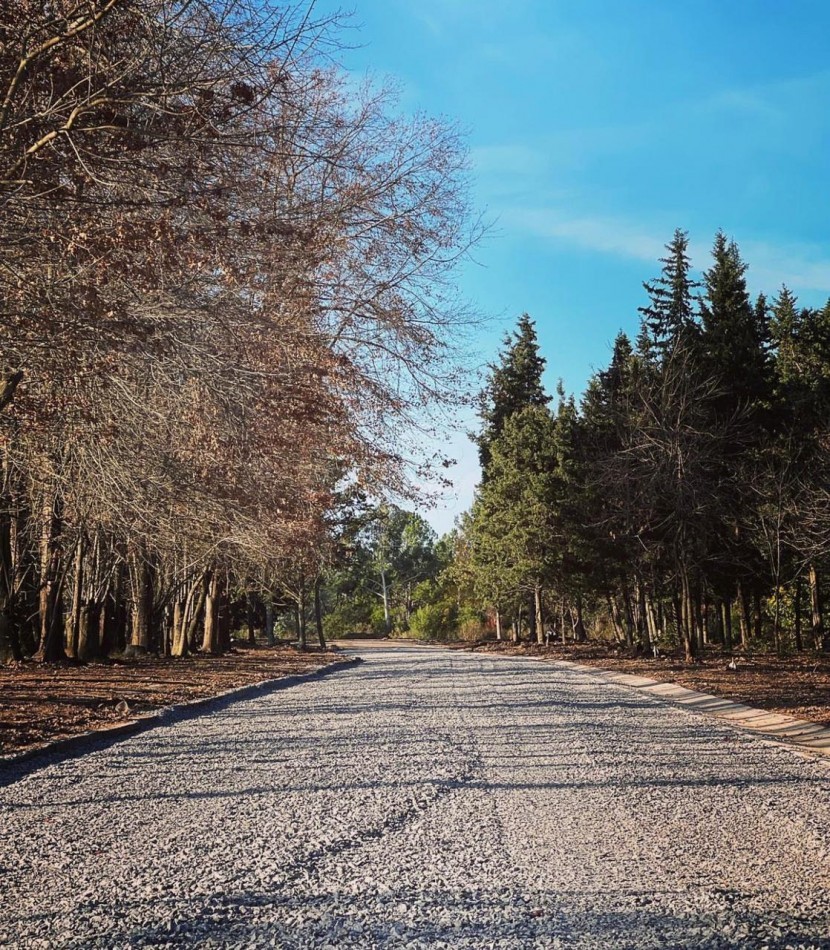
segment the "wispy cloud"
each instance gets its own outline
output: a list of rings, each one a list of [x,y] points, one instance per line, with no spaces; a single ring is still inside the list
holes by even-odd
[[[783,283],[795,291],[807,291],[830,294],[830,259],[827,255],[826,248],[812,245],[778,245],[760,241],[740,242],[742,254],[750,266],[750,277],[752,283],[770,291],[777,291]]]
[[[503,214],[501,221],[503,227],[513,229],[569,247],[641,261],[654,265],[664,253],[665,245],[671,236],[674,225],[663,227],[642,224],[622,218],[570,215],[558,208],[515,208]],[[773,293],[784,284],[796,291],[830,294],[830,259],[824,246],[802,243],[773,242],[734,235],[740,246],[742,255],[749,265],[750,286]],[[691,241],[690,254],[696,267],[703,269],[708,266],[710,242],[700,239]]]
[[[553,208],[515,208],[504,213],[502,220],[505,227],[517,228],[536,237],[552,239],[578,248],[646,261],[654,261],[662,255],[665,241],[634,223],[619,219],[584,216],[572,216]]]
[[[548,164],[545,152],[540,148],[525,144],[504,144],[477,147],[471,151],[471,161],[478,175],[506,175],[535,176],[544,172]]]

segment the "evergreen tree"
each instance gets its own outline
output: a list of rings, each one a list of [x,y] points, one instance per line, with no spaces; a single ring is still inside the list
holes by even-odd
[[[677,228],[671,241],[666,247],[666,256],[661,258],[662,268],[661,276],[643,285],[650,298],[649,306],[638,308],[642,316],[643,332],[643,355],[650,356],[654,352],[658,355],[663,355],[675,347],[680,340],[689,341],[695,337],[698,331],[696,302],[694,292],[701,284],[691,280],[687,232]]]
[[[760,298],[758,306],[754,308],[748,294],[745,276],[747,268],[734,241],[728,240],[723,232],[718,232],[714,241],[712,266],[704,275],[706,293],[702,303],[703,344],[707,367],[718,390],[718,395],[714,402],[715,409],[722,414],[754,413],[765,404],[769,396],[770,370],[767,351],[766,306],[764,298]]]
[[[545,360],[540,356],[535,325],[527,314],[522,314],[513,335],[505,338],[499,362],[491,365],[486,385],[480,397],[479,414],[482,424],[477,440],[483,483],[489,476],[492,443],[501,435],[507,419],[527,407],[545,407],[551,398],[545,393],[542,382]]]
[[[635,355],[628,337],[621,332],[616,338],[609,367],[592,376],[582,400],[580,426],[580,448],[583,472],[583,534],[591,554],[587,560],[594,591],[609,599],[630,571],[642,549],[634,540],[634,530],[629,517],[632,507],[627,497],[630,480],[620,476],[620,466],[626,457],[623,450],[631,443],[631,432],[634,424],[635,382],[637,375],[637,362],[643,354]]]
[[[476,507],[473,530],[482,565],[488,575],[499,564],[515,596],[533,594],[536,637],[540,643],[544,638],[542,615],[542,590],[551,579],[557,551],[565,545],[559,526],[558,471],[556,422],[546,406],[528,406],[506,418],[501,434],[492,442],[488,480],[481,485]]]

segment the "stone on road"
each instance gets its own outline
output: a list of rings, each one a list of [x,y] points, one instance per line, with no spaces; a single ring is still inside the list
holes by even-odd
[[[514,659],[408,646],[361,649],[367,662],[327,678],[237,703],[33,770],[0,774],[0,945],[15,947],[270,947],[623,948],[830,947],[830,778],[826,767],[700,716],[605,682],[588,672]]]

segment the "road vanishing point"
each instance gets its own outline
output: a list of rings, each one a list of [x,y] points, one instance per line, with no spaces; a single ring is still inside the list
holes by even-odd
[[[365,662],[324,677],[229,704],[76,754],[5,767],[0,776],[0,945],[9,947],[422,948],[830,948],[830,771],[826,764],[714,720],[606,681],[586,670],[453,650],[369,644],[356,649]]]

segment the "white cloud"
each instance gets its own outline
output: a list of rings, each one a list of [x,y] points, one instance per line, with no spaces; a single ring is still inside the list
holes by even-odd
[[[552,239],[584,249],[647,261],[654,261],[662,255],[667,238],[658,238],[634,224],[620,219],[579,216],[570,216],[555,208],[521,209],[506,210],[502,216],[502,223],[507,228],[511,226],[539,237]]]
[[[514,229],[568,246],[656,264],[673,232],[674,224],[663,227],[647,226],[622,218],[569,215],[557,208],[513,208],[503,213],[500,222],[504,229]],[[749,238],[745,240],[727,230],[738,241],[742,256],[749,265],[749,280],[752,287],[773,294],[784,284],[796,291],[830,294],[830,259],[826,247],[807,243],[773,242]],[[691,241],[690,256],[695,266],[702,270],[708,266],[711,241]]]

